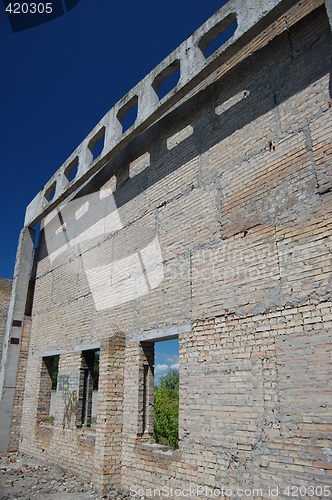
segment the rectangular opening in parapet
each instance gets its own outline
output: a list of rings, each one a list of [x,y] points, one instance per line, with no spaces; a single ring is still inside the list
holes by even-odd
[[[180,78],[180,60],[175,60],[156,77],[152,85],[160,100],[170,92],[174,88],[175,88]]]
[[[135,95],[118,111],[117,118],[122,126],[122,133],[126,132],[135,122],[137,117],[138,109],[138,97]]]
[[[89,144],[89,148],[93,156],[93,161],[101,154],[104,147],[105,131],[105,127],[103,126],[90,142]]]
[[[56,182],[54,182],[46,191],[44,196],[48,202],[52,200],[54,198],[56,186]]]
[[[68,166],[65,171],[65,175],[67,178],[70,183],[76,177],[78,170],[78,157],[76,157]]]
[[[209,57],[213,54],[233,36],[237,28],[237,22],[235,13],[231,13],[217,24],[210,29],[206,34],[204,34],[199,43],[199,46],[205,58]]]

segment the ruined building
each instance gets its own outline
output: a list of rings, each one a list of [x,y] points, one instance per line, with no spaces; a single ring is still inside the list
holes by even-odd
[[[27,207],[25,224],[20,237],[2,357],[0,438],[2,451],[18,449],[44,460],[60,463],[87,476],[101,489],[113,485],[122,489],[203,486],[211,488],[262,488],[261,497],[270,499],[269,488],[279,487],[279,497],[287,498],[286,485],[305,488],[308,496],[324,497],[331,480],[332,461],[331,332],[331,185],[332,142],[331,137],[331,44],[332,0],[230,0],[124,97],[104,117]],[[160,339],[178,338],[180,366],[179,449],[167,449],[153,443],[154,344]],[[95,417],[92,406],[94,360],[100,350],[98,402]],[[38,247],[34,242],[34,226],[41,221]],[[178,78],[173,87],[163,90],[170,80]]]

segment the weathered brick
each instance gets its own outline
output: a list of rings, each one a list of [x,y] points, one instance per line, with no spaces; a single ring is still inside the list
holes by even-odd
[[[12,433],[20,426],[20,443],[13,438],[12,443],[22,451],[57,462],[92,478],[100,490],[112,485],[128,490],[133,484],[144,488],[197,486],[262,487],[266,499],[269,485],[302,484],[327,484],[331,473],[326,457],[331,447],[331,302],[331,206],[330,177],[331,151],[330,74],[331,32],[323,0],[300,2],[240,51],[236,53],[105,166],[84,189],[84,194],[113,192],[121,227],[95,239],[89,238],[50,261],[43,231],[36,257],[36,275],[32,317],[26,316],[16,394]],[[166,452],[152,443],[153,343],[157,338],[178,335],[180,364],[179,449]],[[111,284],[127,279],[119,270],[114,274],[112,264],[135,254],[141,270],[143,250],[155,237],[161,249],[163,278],[154,289],[148,281],[148,261],[140,276],[148,291],[109,306]],[[97,419],[95,426],[77,426],[82,382],[81,374],[90,367],[82,352],[100,349],[100,371]],[[53,353],[60,353],[58,387],[56,391],[54,425],[49,421],[49,380],[44,360]],[[101,278],[93,285],[88,270]]]

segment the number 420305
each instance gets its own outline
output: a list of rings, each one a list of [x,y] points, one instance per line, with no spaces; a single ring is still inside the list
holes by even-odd
[[[11,3],[6,7],[6,11],[11,14],[28,14],[26,13],[35,14],[41,14],[45,13],[49,14],[52,13],[52,2],[45,3],[39,2],[41,3]]]

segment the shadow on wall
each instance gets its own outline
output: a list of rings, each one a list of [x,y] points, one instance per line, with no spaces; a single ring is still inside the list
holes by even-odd
[[[266,46],[256,52],[221,78],[185,102],[143,133],[106,165],[96,178],[85,187],[84,194],[97,190],[113,175],[117,175],[114,197],[118,209],[187,162],[202,154],[237,131],[258,119],[306,88],[325,75],[327,66],[331,64],[330,57],[323,59],[322,54],[330,54],[326,47],[331,44],[331,32],[324,5],[311,14],[323,18],[321,33],[295,57],[290,51],[289,37],[292,37],[292,27],[288,33],[284,32],[274,39]],[[206,101],[210,100],[216,105],[224,102],[245,90],[249,91],[249,97],[238,102],[219,116],[211,109],[206,114]],[[193,133],[170,151],[167,147],[167,139],[188,124],[193,128]],[[148,153],[150,158],[149,166],[132,178],[129,174],[129,164],[141,155]],[[309,39],[310,21],[303,19],[300,23],[303,36]],[[271,53],[276,55],[271,61]],[[300,73],[301,78],[293,78]],[[332,91],[330,78],[330,96]],[[305,57],[309,51],[310,57]]]
[[[265,114],[272,111],[293,96],[300,92],[331,71],[331,64],[328,47],[331,43],[331,31],[324,4],[309,16],[321,17],[322,22],[316,24],[322,27],[320,33],[311,34],[309,19],[299,21],[300,30],[304,39],[316,38],[304,46],[294,36],[294,43],[290,44],[293,34],[293,27],[287,32],[283,32],[266,46],[259,50],[232,69],[227,74],[183,103],[145,131],[105,166],[76,196],[76,200],[98,191],[115,173],[116,185],[113,194],[117,209],[140,195],[186,163],[203,154],[215,145]],[[121,221],[124,230],[117,232],[118,244],[114,248],[113,261],[125,256],[119,253],[128,248],[128,255],[133,252],[132,244],[134,240],[130,227]],[[130,163],[140,157],[147,156],[149,161],[133,176],[130,172]],[[183,129],[190,127],[190,131],[175,147],[169,148],[169,138]],[[223,108],[223,103],[243,93],[245,88],[248,97],[237,100],[230,108]],[[38,260],[42,259],[48,255],[45,243],[45,235],[41,235],[42,243],[38,250]],[[144,230],[149,241],[154,233],[155,227]],[[331,73],[329,86],[330,98],[332,93]],[[212,102],[212,107],[207,110],[206,102]],[[131,243],[125,246],[121,239]],[[296,53],[293,45],[300,48]],[[275,56],[271,60],[271,52]],[[293,77],[301,74],[301,78]],[[242,151],[236,151],[239,156]]]

